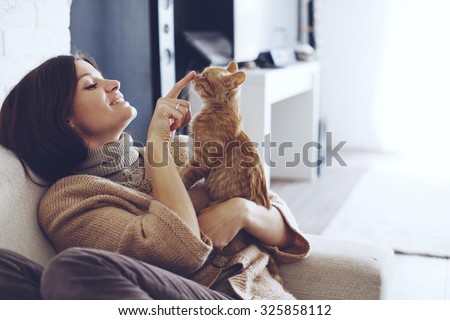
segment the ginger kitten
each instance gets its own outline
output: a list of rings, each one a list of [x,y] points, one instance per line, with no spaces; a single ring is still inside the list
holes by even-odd
[[[199,162],[190,164],[184,171],[182,175],[185,185],[189,187],[202,178],[207,178],[206,183],[212,199],[216,202],[222,202],[234,197],[242,197],[250,200],[269,209],[270,203],[263,168],[256,149],[242,127],[242,118],[239,112],[239,88],[245,79],[245,73],[238,70],[236,62],[231,62],[227,68],[215,67],[208,67],[194,79],[193,86],[200,96],[204,104],[199,114],[195,116],[191,123],[191,132],[194,136],[195,141],[198,145],[195,149],[195,159]]]
[[[184,184],[188,188],[203,177],[211,198],[216,202],[223,202],[235,197],[245,198],[269,209],[271,208],[263,167],[256,149],[242,127],[242,118],[239,111],[239,88],[245,80],[245,73],[238,70],[237,62],[232,61],[226,68],[218,67],[208,67],[193,80],[193,87],[202,99],[203,106],[199,114],[195,116],[191,123],[191,133],[196,144],[193,159],[181,174]],[[243,249],[251,243],[259,243],[254,238],[243,230],[220,253],[225,254],[233,254]],[[271,257],[268,268],[272,275],[281,282],[276,264]]]

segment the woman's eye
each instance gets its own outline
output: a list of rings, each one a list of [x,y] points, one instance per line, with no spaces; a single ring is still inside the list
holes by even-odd
[[[91,90],[96,89],[97,85],[98,84],[93,84],[88,86],[84,89]]]

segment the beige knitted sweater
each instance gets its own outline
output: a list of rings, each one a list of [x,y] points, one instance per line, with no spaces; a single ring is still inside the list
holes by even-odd
[[[288,225],[296,232],[297,236],[294,246],[284,250],[269,246],[264,246],[267,252],[262,251],[255,244],[232,256],[224,256],[213,250],[211,241],[202,233],[199,239],[176,213],[147,194],[121,185],[104,178],[90,175],[72,175],[57,181],[47,192],[41,201],[38,216],[40,225],[58,252],[70,247],[88,247],[112,251],[134,257],[191,279],[206,286],[210,287],[223,271],[238,264],[241,271],[229,279],[231,286],[238,296],[244,299],[293,299],[269,274],[266,268],[268,261],[268,251],[280,264],[300,260],[308,254],[310,248],[308,242],[298,230],[296,223],[288,207],[278,196],[271,194],[271,202],[282,214]],[[209,205],[209,200],[206,188],[200,181],[188,191],[197,213]]]

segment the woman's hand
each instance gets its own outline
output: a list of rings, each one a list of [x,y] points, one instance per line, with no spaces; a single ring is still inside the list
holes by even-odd
[[[268,245],[273,245],[283,249],[293,244],[296,236],[293,230],[287,225],[279,211],[274,207],[268,209],[244,198],[234,198],[225,202],[214,205],[201,211],[198,220],[200,229],[212,240],[213,244],[216,249],[222,249],[236,236],[239,231],[244,230],[264,243]]]
[[[166,97],[160,98],[157,102],[148,131],[147,140],[150,141],[157,141],[166,142],[170,141],[171,133],[176,129],[184,127],[191,119],[191,109],[188,100],[176,99],[181,92],[195,76],[195,71],[192,71],[179,81],[173,87]]]
[[[249,211],[248,204],[251,202],[242,198],[232,198],[231,200],[216,204],[201,211],[198,217],[199,226],[203,233],[209,237],[212,240],[214,248],[221,250],[236,236],[238,232],[246,227],[248,218]]]

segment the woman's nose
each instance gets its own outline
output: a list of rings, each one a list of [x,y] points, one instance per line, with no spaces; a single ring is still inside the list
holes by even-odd
[[[120,82],[117,80],[108,80],[108,82],[106,88],[107,92],[118,91],[120,88]]]

